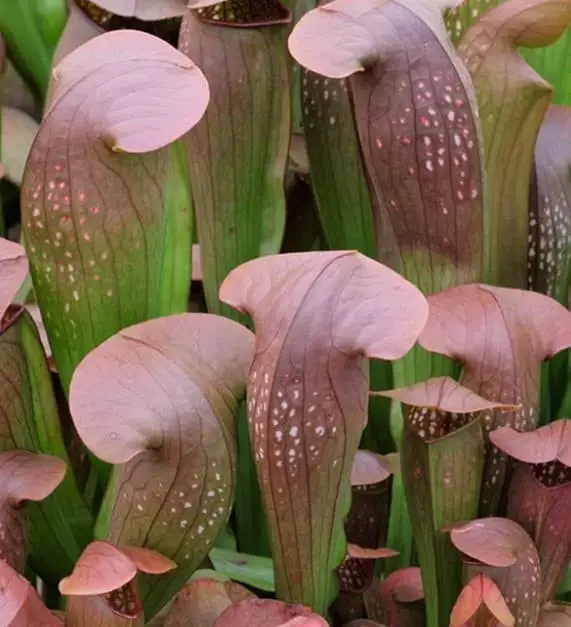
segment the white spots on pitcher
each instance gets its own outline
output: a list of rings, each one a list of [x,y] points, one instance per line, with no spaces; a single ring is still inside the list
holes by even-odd
[[[528,256],[527,266],[528,270],[528,287],[542,292],[554,298],[567,267],[571,242],[571,208],[567,194],[563,188],[558,177],[548,172],[541,171],[538,176],[537,197],[537,205],[530,203],[529,212]]]
[[[451,10],[448,14],[447,19],[448,33],[454,44],[457,44],[462,38],[468,27],[472,25],[482,13],[486,11],[492,0],[467,0],[456,8]]]
[[[456,220],[457,208],[478,203],[481,196],[480,158],[476,128],[471,108],[462,83],[454,70],[432,71],[427,66],[426,77],[410,80],[407,74],[394,79],[394,95],[391,100],[388,126],[383,119],[373,128],[370,149],[374,156],[375,152],[387,153],[382,162],[384,171],[390,171],[391,167],[404,168],[404,173],[416,181],[420,190],[431,189],[423,198],[428,213],[440,208],[434,215]],[[410,194],[404,186],[395,190],[393,180],[387,178],[385,196],[388,209],[400,216],[404,207],[410,204]],[[379,178],[383,186],[383,174]]]
[[[430,442],[450,434],[471,422],[478,415],[473,413],[462,413],[448,412],[422,407],[411,407],[408,416],[409,425],[418,436],[426,442]]]
[[[432,91],[425,92],[426,80],[416,81],[417,128],[425,131],[419,135],[421,156],[427,172],[436,177],[441,169],[448,167],[452,175],[451,179],[455,201],[477,200],[480,194],[479,169],[479,152],[474,150],[476,143],[476,134],[469,103],[463,86],[455,72],[435,72],[432,76]],[[437,200],[443,200],[440,195]]]
[[[340,97],[348,92],[347,79],[328,79],[304,70],[303,69],[302,92],[302,106],[304,117],[304,123],[306,130],[316,128],[316,124],[319,122],[331,127],[335,127],[338,121],[337,112],[337,107]]]
[[[486,57],[490,51],[494,43],[497,39],[497,33],[481,29],[472,32],[470,36],[463,38],[457,49],[463,62],[468,69],[471,75],[473,76],[479,73],[483,63],[487,61]]]
[[[256,369],[252,368],[249,375],[248,396],[248,423],[251,427],[254,423],[254,418],[258,424],[263,414],[268,411],[271,382],[271,376],[269,372],[260,372]],[[258,426],[258,434],[260,431],[260,426]]]
[[[275,497],[281,500],[293,481],[307,481],[307,470],[326,462],[332,468],[336,467],[339,460],[334,458],[336,448],[335,443],[340,434],[334,416],[339,415],[334,394],[326,386],[309,390],[302,378],[302,373],[292,372],[281,374],[267,373],[255,363],[250,373],[248,392],[248,419],[253,444],[255,460],[261,469],[262,485],[270,485],[270,474]]]
[[[177,558],[187,561],[194,555],[193,551],[198,540],[208,546],[228,519],[230,502],[230,488],[227,482],[222,479],[226,469],[226,461],[218,462],[214,460],[198,471],[182,477],[167,489],[164,482],[160,482],[153,493],[154,499],[162,504],[157,519],[157,523],[168,540],[178,530],[181,540]],[[136,510],[144,512],[145,503],[137,503]],[[160,542],[156,545],[160,551]]]
[[[76,184],[71,188],[65,163],[56,162],[49,165],[45,182],[31,182],[28,195],[23,198],[23,221],[29,246],[30,261],[39,287],[48,284],[55,294],[61,295],[60,306],[68,316],[60,316],[51,325],[53,334],[59,337],[66,335],[75,340],[77,334],[73,327],[77,325],[75,308],[82,306],[87,290],[92,289],[91,282],[98,286],[101,282],[102,272],[101,266],[108,255],[106,239],[95,235],[101,231],[101,210],[99,205],[91,200],[87,191]],[[113,290],[106,286],[100,294],[109,298],[113,296]]]
[[[537,427],[539,416],[537,409],[525,402],[520,393],[514,394],[510,391],[501,392],[501,402],[521,406],[516,410],[503,410],[499,409],[482,412],[484,431],[485,435],[502,426],[510,426],[520,432],[531,431]],[[487,445],[487,452],[484,469],[481,500],[483,505],[489,505],[492,495],[502,489],[506,465],[510,459],[504,452],[492,445],[486,437]],[[484,388],[480,393],[489,398],[494,398],[497,394],[487,392]]]
[[[536,478],[544,485],[551,488],[569,484],[571,481],[571,468],[556,459],[542,464],[535,464],[533,467],[533,472]],[[566,526],[568,522],[564,521],[564,525]],[[552,533],[556,529],[551,529]]]

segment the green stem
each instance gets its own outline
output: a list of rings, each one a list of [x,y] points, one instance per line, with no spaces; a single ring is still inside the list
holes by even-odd
[[[387,545],[392,549],[399,551],[399,555],[384,562],[385,574],[397,569],[411,565],[414,548],[414,542],[407,505],[405,491],[401,474],[394,477],[392,492]],[[417,345],[403,359],[393,362],[393,374],[394,388],[406,387],[435,376],[456,376],[459,372],[459,366],[443,356],[427,352]],[[403,429],[403,418],[400,403],[392,402],[390,416],[391,434],[400,452]]]

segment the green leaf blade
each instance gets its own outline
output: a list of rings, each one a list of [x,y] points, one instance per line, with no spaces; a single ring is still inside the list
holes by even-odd
[[[160,280],[157,312],[159,316],[186,312],[188,308],[189,286],[192,279],[192,259],[191,240],[194,230],[194,215],[188,170],[187,145],[183,138],[169,146],[169,161],[168,174],[165,186],[165,213],[164,238],[161,247],[161,268],[158,272]]]
[[[565,306],[568,301],[568,290],[570,266],[571,215],[571,109],[559,106],[551,106],[548,110],[540,129],[535,150],[535,169],[530,192],[528,265],[529,271],[529,288],[555,298]]]
[[[223,301],[252,316],[257,330],[255,357],[251,367],[248,389],[248,421],[258,476],[270,529],[278,597],[289,602],[306,604],[324,614],[335,597],[335,572],[345,556],[344,522],[350,506],[350,470],[365,423],[368,384],[363,357],[398,357],[410,349],[424,321],[424,301],[419,291],[395,273],[359,253],[351,251],[334,251],[269,256],[244,264],[233,271],[222,285],[220,296]],[[402,318],[394,319],[396,301],[388,294],[395,295]],[[377,325],[391,333],[381,333],[382,340],[373,327]],[[375,290],[367,295],[365,286],[373,285]],[[325,323],[322,313],[329,312],[329,320]],[[382,321],[374,312],[383,311]]]
[[[571,107],[571,28],[568,27],[564,35],[557,41],[548,47],[535,49],[530,49],[522,48],[520,51],[525,60],[548,82],[554,86],[554,90],[553,103]]]
[[[4,435],[0,445],[3,451],[19,449],[51,455],[63,460],[71,468],[60,430],[57,407],[53,393],[51,378],[37,330],[28,313],[23,311],[7,330],[0,335],[0,348],[2,369],[0,373],[0,402],[3,408]],[[80,494],[72,472],[68,470],[62,483],[45,501],[28,504],[30,524],[30,561],[37,573],[47,582],[55,583],[70,572],[83,549],[92,538],[93,520]]]
[[[32,278],[64,390],[68,390],[72,371],[89,351],[123,327],[155,316],[186,310],[190,271],[192,239],[188,188],[176,159],[176,148],[167,147],[200,120],[208,101],[208,89],[204,75],[186,57],[155,37],[140,32],[124,30],[106,33],[86,43],[66,57],[59,66],[52,102],[33,145],[25,171],[22,196],[23,228],[30,261]],[[143,125],[130,122],[141,116],[155,122]],[[167,117],[163,112],[166,105],[175,111]],[[90,115],[87,123],[84,103],[89,103]]]
[[[273,564],[270,558],[251,555],[219,548],[213,548],[209,555],[213,565],[217,572],[223,574],[233,580],[253,587],[266,592],[275,592],[274,573]]]
[[[393,0],[385,3],[364,2],[354,6],[344,2],[332,2],[307,13],[299,22],[289,39],[291,54],[309,70],[340,80],[350,76],[351,94],[359,141],[373,212],[377,259],[401,273],[427,294],[454,284],[479,280],[481,271],[484,175],[481,159],[480,131],[475,98],[469,76],[448,39],[441,12],[446,3],[408,2]]]
[[[426,602],[427,619],[431,625],[442,624],[450,612],[459,591],[461,569],[459,559],[446,534],[442,529],[446,525],[473,518],[478,514],[479,495],[484,448],[480,420],[475,420],[467,427],[444,441],[426,445],[417,437],[405,430],[402,449],[405,487],[407,491],[410,515],[423,577]]]
[[[221,304],[218,298],[218,289],[227,274],[234,268],[247,260],[280,251],[285,225],[285,204],[284,183],[291,129],[291,102],[289,93],[290,65],[284,50],[288,24],[265,25],[264,20],[256,22],[265,9],[274,10],[280,3],[274,0],[256,9],[254,3],[246,3],[244,10],[253,12],[246,23],[228,26],[208,23],[204,13],[187,12],[181,28],[180,49],[198,63],[208,79],[211,95],[211,103],[203,119],[188,135],[189,170],[196,215],[196,222],[201,251],[204,290],[209,311],[241,319],[229,308]],[[235,16],[242,15],[240,7],[235,7]],[[235,3],[227,2],[218,9]]]
[[[79,435],[93,453],[106,462],[115,464],[112,477],[98,521],[97,536],[119,546],[137,546],[153,549],[176,562],[177,569],[156,579],[141,577],[139,588],[147,616],[151,617],[181,588],[207,555],[228,521],[233,501],[236,481],[235,420],[239,403],[243,397],[253,343],[252,333],[237,323],[221,317],[207,314],[179,314],[147,321],[123,330],[99,346],[84,359],[74,374],[70,394],[70,408]],[[219,349],[221,337],[225,347],[222,354]]]
[[[488,12],[465,33],[459,46],[461,57],[471,74],[478,97],[488,178],[486,197],[487,210],[484,216],[483,280],[494,285],[523,288],[527,287],[528,187],[521,182],[529,180],[538,131],[552,96],[552,87],[530,68],[516,51],[516,47],[524,45],[540,47],[553,42],[562,34],[571,16],[571,3],[548,0],[537,0],[526,2],[515,1],[502,4]],[[508,238],[511,243],[509,250],[504,246]]]
[[[315,194],[318,210],[328,244],[331,249],[355,249],[372,258],[376,257],[375,233],[372,208],[359,147],[359,142],[350,99],[348,79],[333,79],[302,69],[301,85],[304,129],[310,166],[311,181]]]
[[[16,0],[8,4],[3,3],[0,7],[0,30],[7,43],[11,59],[20,74],[31,88],[36,96],[41,100],[45,97],[49,84],[52,58],[57,41],[63,30],[67,19],[67,9],[65,0],[38,0],[37,2],[28,0]]]
[[[461,563],[458,555],[451,543],[446,528],[453,524],[474,518],[478,513],[480,490],[485,453],[481,414],[483,410],[498,406],[465,389],[450,377],[438,377],[413,386],[383,393],[387,396],[402,403],[405,422],[402,445],[402,471],[409,512],[423,580],[428,624],[436,626],[446,623],[461,587]]]

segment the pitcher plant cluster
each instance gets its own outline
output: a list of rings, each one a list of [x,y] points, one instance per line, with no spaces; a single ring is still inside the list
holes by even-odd
[[[0,237],[0,627],[183,627],[484,627],[571,627],[571,309],[571,0],[68,0],[14,0],[0,11],[1,52],[27,85],[40,112],[37,123],[11,107],[3,107],[2,170],[19,194],[21,237]],[[18,154],[10,129],[27,127],[31,142]]]

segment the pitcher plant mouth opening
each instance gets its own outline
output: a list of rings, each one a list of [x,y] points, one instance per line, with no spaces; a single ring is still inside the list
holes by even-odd
[[[89,0],[68,0],[75,4],[88,18],[104,32],[108,32],[123,29],[130,29],[142,31],[158,37],[167,42],[173,47],[177,47],[180,28],[182,21],[182,16],[151,20],[145,20],[134,17],[123,16],[104,9],[99,6],[97,2],[93,2]]]
[[[103,597],[108,604],[113,613],[124,618],[131,619],[135,619],[141,615],[142,611],[142,607],[134,582],[132,581],[124,585],[120,588],[104,594]]]
[[[12,325],[16,323],[23,314],[25,310],[25,307],[21,305],[11,304],[4,313],[0,322],[0,335],[7,331]]]
[[[453,434],[469,424],[478,417],[478,413],[471,413],[461,414],[450,412],[442,412],[434,409],[424,408],[411,408],[408,418],[411,430],[414,433],[423,440],[428,443],[445,438]]]
[[[277,26],[291,23],[292,14],[286,3],[280,0],[224,0],[210,6],[196,9],[196,15],[204,22],[225,27],[242,28],[255,28]],[[194,1],[190,0],[189,6],[191,9]]]
[[[558,460],[533,465],[533,472],[537,481],[548,488],[561,486],[571,482],[571,468],[567,466]]]

